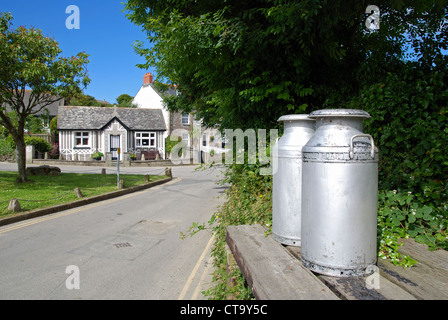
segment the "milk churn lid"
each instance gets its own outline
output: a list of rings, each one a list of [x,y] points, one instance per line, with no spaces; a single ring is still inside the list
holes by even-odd
[[[291,114],[289,115],[284,115],[282,116],[277,120],[278,122],[283,121],[288,121],[303,120],[307,120],[314,121],[314,119],[310,119],[308,114]]]
[[[331,117],[349,117],[366,118],[370,118],[370,115],[366,111],[353,109],[324,109],[320,110],[318,110],[311,112],[309,116],[310,118]]]

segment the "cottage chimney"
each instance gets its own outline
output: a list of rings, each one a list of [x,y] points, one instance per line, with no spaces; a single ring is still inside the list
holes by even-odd
[[[146,73],[143,78],[143,83],[144,85],[148,84],[153,83],[153,75],[150,73]]]

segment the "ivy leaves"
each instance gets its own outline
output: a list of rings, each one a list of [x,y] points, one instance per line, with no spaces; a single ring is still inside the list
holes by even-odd
[[[392,262],[406,266],[410,266],[409,261],[398,253],[398,238],[404,238],[408,237],[415,238],[416,242],[427,244],[431,250],[438,248],[448,248],[448,221],[446,215],[446,205],[441,208],[437,208],[432,205],[421,204],[416,196],[409,191],[405,192],[398,190],[380,191],[378,198],[379,203],[378,220],[378,230],[379,256],[391,258]]]

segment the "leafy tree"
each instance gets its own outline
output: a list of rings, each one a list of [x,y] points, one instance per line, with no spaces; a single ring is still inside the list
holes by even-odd
[[[271,0],[240,1],[146,0],[127,0],[128,19],[146,30],[149,43],[137,42],[135,49],[146,61],[141,68],[155,67],[158,76],[156,80],[176,84],[181,94],[164,100],[171,110],[196,111],[207,125],[219,124],[223,128],[274,128],[279,116],[289,113],[306,113],[323,108],[354,108],[367,110],[373,118],[366,123],[365,131],[373,135],[380,152],[380,184],[378,220],[380,256],[399,259],[396,238],[409,235],[430,244],[448,248],[447,177],[448,172],[447,149],[447,57],[442,50],[448,50],[447,0],[378,0],[371,2],[360,0],[311,0],[293,1]],[[228,191],[229,199],[218,211],[217,242],[213,250],[217,268],[214,280],[220,283],[213,289],[216,298],[226,297],[225,274],[225,228],[227,224],[253,223],[268,224],[270,213],[271,177],[258,175],[255,165],[232,165],[226,173],[227,181],[233,185]],[[375,4],[380,9],[380,30],[368,31],[365,24],[370,14],[365,12],[368,4]]]
[[[103,100],[98,100],[94,97],[90,95],[85,94],[82,92],[74,92],[72,95],[68,96],[65,100],[65,105],[68,106],[92,106],[105,107],[109,107],[112,105],[111,104]]]
[[[148,35],[149,48],[142,42],[137,42],[136,51],[146,59],[141,68],[156,67],[158,79],[177,84],[181,94],[166,100],[168,107],[173,110],[196,111],[207,125],[219,124],[224,128],[267,128],[276,127],[278,117],[287,113],[307,113],[315,109],[341,106],[358,93],[361,86],[374,83],[386,76],[387,72],[399,70],[407,51],[407,45],[414,49],[415,56],[421,56],[422,64],[443,63],[437,50],[441,43],[445,43],[446,27],[435,41],[434,35],[446,15],[445,1],[438,1],[434,4],[427,1],[392,1],[380,0],[375,3],[380,9],[381,21],[380,30],[372,33],[366,29],[365,23],[369,13],[365,12],[369,1],[350,0],[346,1],[322,1],[318,0],[298,1],[265,0],[251,1],[205,1],[180,0],[176,1],[158,0],[129,0],[126,4],[129,19],[144,28]]]
[[[29,115],[31,116],[27,117],[25,123],[24,128],[26,132],[33,133],[39,133],[44,132],[44,125],[45,125],[44,121],[41,116],[37,116]],[[19,117],[15,111],[11,111],[9,112],[5,112],[5,116],[9,118],[11,123],[13,127],[18,127],[18,121]],[[8,136],[6,135],[10,134],[6,128],[2,127],[6,132],[2,135]]]
[[[17,147],[18,182],[27,182],[25,158],[25,146],[24,131],[27,119],[42,110],[50,104],[81,90],[80,87],[86,87],[90,81],[88,77],[86,68],[88,61],[86,53],[80,53],[70,58],[58,57],[61,51],[56,40],[43,36],[41,30],[34,28],[26,28],[22,26],[12,30],[12,15],[8,13],[0,13],[0,64],[2,69],[0,73],[0,122],[10,133]],[[7,104],[17,116],[17,125],[13,124],[12,120],[5,111]],[[24,99],[26,89],[32,90],[28,100]]]
[[[97,100],[93,96],[87,95],[81,92],[75,92],[72,96],[68,97],[65,101],[65,105],[70,106],[99,106],[99,104]]]
[[[134,107],[132,103],[134,97],[131,96],[127,94],[121,94],[120,96],[116,98],[116,101],[119,107]]]

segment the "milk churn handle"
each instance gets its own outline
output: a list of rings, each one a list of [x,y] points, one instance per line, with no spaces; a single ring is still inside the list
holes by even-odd
[[[375,150],[374,141],[372,136],[368,134],[358,134],[353,136],[352,136],[350,140],[350,159],[353,159],[354,157],[354,151],[353,140],[356,138],[361,137],[365,137],[370,139],[371,143],[371,156],[373,160],[375,157]]]

